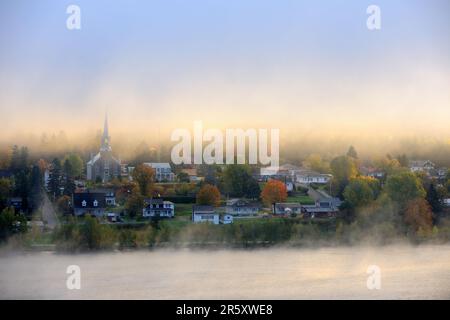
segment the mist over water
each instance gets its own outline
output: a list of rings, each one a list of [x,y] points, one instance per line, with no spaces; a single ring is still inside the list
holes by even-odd
[[[61,255],[47,252],[23,254],[1,254],[0,259],[0,299],[7,299],[212,299],[429,299],[450,299],[450,246],[419,246],[398,245],[385,247],[348,247],[313,249],[281,249],[197,251],[187,250],[160,250],[148,252],[122,252],[75,255]],[[66,268],[70,265],[79,265],[81,269],[81,290],[68,290],[66,286]],[[367,267],[375,264],[381,268],[381,290],[369,290],[366,284],[368,276]]]

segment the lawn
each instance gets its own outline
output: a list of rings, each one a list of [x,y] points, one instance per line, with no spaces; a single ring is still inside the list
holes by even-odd
[[[192,206],[195,204],[190,203],[186,204],[182,203],[178,204],[175,204],[175,217],[180,216],[190,216],[192,213]]]
[[[315,204],[313,203],[315,203],[313,199],[307,195],[295,195],[291,196],[288,196],[286,202],[298,202],[303,205]]]

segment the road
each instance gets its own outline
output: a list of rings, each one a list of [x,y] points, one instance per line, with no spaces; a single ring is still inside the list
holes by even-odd
[[[46,192],[43,192],[43,201],[41,209],[42,213],[43,220],[47,222],[47,227],[51,229],[54,229],[59,223],[59,221],[55,211],[50,201]]]

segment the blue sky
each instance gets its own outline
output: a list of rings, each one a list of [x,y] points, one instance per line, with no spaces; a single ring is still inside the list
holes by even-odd
[[[146,128],[149,119],[167,120],[168,126],[189,123],[196,119],[220,126],[244,123],[255,126],[271,123],[294,126],[320,118],[327,126],[365,128],[383,119],[393,125],[406,116],[411,127],[447,127],[450,77],[450,2],[445,0],[417,1],[352,1],[338,0],[316,1],[283,0],[105,1],[15,1],[3,0],[0,4],[0,99],[0,116],[8,120],[7,130],[30,129],[29,121],[33,121],[35,130],[43,130],[51,119],[57,119],[57,125],[64,129],[82,120],[86,127],[99,125],[85,119],[96,120],[108,109],[112,122],[120,123],[125,127]],[[376,3],[381,9],[381,31],[369,31],[366,27],[366,7]],[[80,5],[82,30],[66,30],[66,9],[69,4]],[[430,116],[430,111],[441,116],[437,119]]]

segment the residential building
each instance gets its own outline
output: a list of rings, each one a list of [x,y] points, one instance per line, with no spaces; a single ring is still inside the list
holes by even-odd
[[[332,199],[328,200],[324,200],[318,201],[313,205],[302,205],[302,212],[304,215],[304,217],[312,218],[327,217],[335,217],[338,212],[339,211]]]
[[[323,174],[307,169],[302,169],[294,172],[295,180],[297,183],[305,185],[314,184],[325,184],[329,183],[332,178],[332,174]]]
[[[106,207],[105,194],[106,193],[100,192],[95,193],[87,191],[88,192],[80,192],[72,194],[72,201],[74,213],[77,216],[83,216],[88,214],[93,216],[100,217],[104,215]]]
[[[213,206],[198,205],[194,205],[192,209],[192,220],[194,223],[207,222],[214,224],[219,224],[220,220],[219,219],[219,214],[218,214]]]
[[[104,129],[103,134],[101,138],[101,145],[100,152],[89,160],[87,164],[87,180],[95,180],[99,179],[103,182],[109,182],[112,178],[121,176],[122,167],[121,167],[120,160],[116,159],[112,154],[112,149],[110,143],[110,138],[108,130],[108,124],[107,117],[105,117]]]
[[[95,193],[104,193],[105,195],[105,200],[106,206],[115,206],[116,204],[116,198],[114,189],[106,188],[104,188],[99,189],[95,189],[89,190],[90,192]]]
[[[258,214],[259,211],[261,207],[259,203],[255,202],[251,202],[245,199],[230,199],[232,200],[228,200],[227,199],[225,212],[228,214],[235,216],[250,216]]]
[[[422,171],[428,173],[435,168],[435,164],[429,160],[411,160],[409,166],[411,171],[414,172],[418,172]]]
[[[150,218],[173,218],[175,214],[175,208],[174,203],[169,201],[165,201],[161,198],[152,198],[144,200],[143,217]]]
[[[203,178],[198,176],[196,168],[185,168],[180,171],[188,175],[190,183],[191,182],[198,182],[202,180],[203,180]]]
[[[171,182],[175,180],[175,177],[173,172],[169,163],[144,163],[144,165],[146,165],[150,167],[155,170],[155,180],[158,182]]]
[[[275,203],[273,206],[272,210],[273,214],[280,215],[300,214],[301,212],[301,207],[300,203]]]

